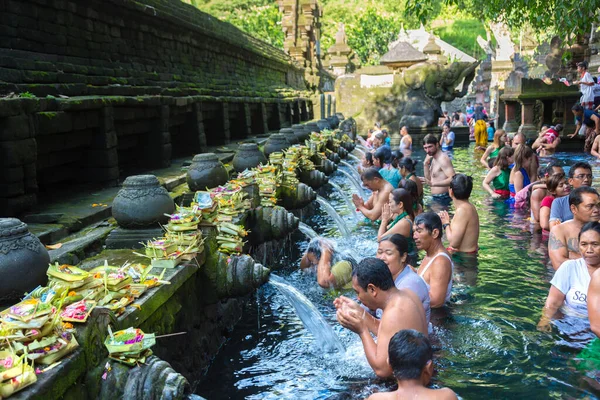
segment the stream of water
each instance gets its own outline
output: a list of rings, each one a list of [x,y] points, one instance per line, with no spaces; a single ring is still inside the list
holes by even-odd
[[[533,230],[525,216],[499,201],[492,200],[480,186],[486,172],[477,161],[481,155],[471,148],[456,148],[452,155],[455,170],[473,176],[475,185],[471,199],[479,211],[481,230],[479,256],[454,256],[455,267],[453,295],[450,305],[444,309],[432,310],[433,333],[431,339],[436,348],[434,385],[451,387],[463,399],[597,399],[600,392],[589,384],[584,374],[576,369],[576,356],[592,337],[588,324],[572,317],[556,321],[552,334],[538,332],[536,328],[553,273],[547,254],[547,237]],[[279,265],[268,265],[315,305],[346,350],[341,353],[325,353],[319,346],[319,341],[306,328],[284,295],[271,285],[262,286],[245,310],[229,341],[218,355],[197,393],[209,399],[361,399],[376,391],[394,389],[391,383],[378,380],[368,365],[359,337],[338,325],[332,301],[338,295],[319,288],[314,274],[299,270],[299,261],[309,239],[298,231],[290,239],[289,252]],[[349,214],[341,217],[352,230],[350,237],[335,237],[338,228],[324,210],[317,207],[315,213],[304,213],[302,220],[319,235],[334,236],[339,248],[350,250],[360,258],[375,255],[377,226],[357,224]],[[600,182],[600,165],[586,155],[560,152],[555,158],[564,165],[583,160],[592,162],[595,187]],[[354,187],[344,174],[336,173],[329,179],[348,192]],[[322,193],[335,209],[345,209],[344,199]],[[412,157],[422,161],[424,153],[415,150]],[[425,204],[431,200],[426,188]],[[417,172],[422,175],[421,162]]]

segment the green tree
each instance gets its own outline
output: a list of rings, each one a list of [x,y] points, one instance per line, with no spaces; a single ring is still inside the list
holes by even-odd
[[[282,15],[279,10],[277,3],[271,0],[215,0],[211,1],[195,0],[197,7],[203,11],[215,16],[220,19],[230,23],[252,36],[262,40],[274,46],[283,49],[284,34],[281,28],[281,21]]]
[[[489,0],[485,1],[475,0],[445,0],[446,4],[453,5],[470,14],[477,19],[484,21],[498,21],[505,22],[510,28],[521,27],[529,25],[537,35],[555,34],[562,38],[571,38],[588,33],[593,22],[599,18],[597,12],[599,5],[598,0],[582,0],[575,2],[568,0],[535,1],[529,0]],[[406,0],[408,13],[424,23],[437,15],[430,3],[419,0]]]

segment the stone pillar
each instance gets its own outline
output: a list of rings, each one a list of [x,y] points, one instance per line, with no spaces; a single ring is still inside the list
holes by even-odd
[[[324,94],[322,94],[319,96],[320,104],[320,119],[324,119],[326,118],[325,113],[325,98]]]
[[[202,153],[206,151],[207,143],[206,135],[204,127],[203,119],[202,102],[195,102],[192,106],[194,123],[193,125],[195,130],[193,134],[197,137],[197,141],[199,146],[199,153]]]
[[[312,101],[309,101],[307,106],[308,108],[308,116],[307,120],[313,120],[314,118],[314,106]]]
[[[172,148],[171,141],[171,137],[169,129],[170,127],[169,121],[170,115],[170,108],[167,104],[160,107],[160,115],[159,132],[157,132],[158,141],[157,145],[159,146],[158,153],[159,156],[156,164],[160,167],[166,167],[170,166],[171,162]]]
[[[229,116],[229,107],[228,103],[223,102],[225,103],[222,103],[222,123],[223,127],[224,143],[228,145],[231,141],[230,125]]]
[[[327,97],[327,117],[330,117],[332,115],[331,110],[332,102],[332,98],[331,94],[328,94]]]
[[[534,124],[534,107],[536,103],[536,99],[528,99],[524,100],[519,100],[522,106],[521,117],[521,124],[518,129],[528,138],[536,138],[538,132],[536,127]]]
[[[263,133],[265,133],[269,131],[268,121],[268,117],[267,108],[265,103],[260,103],[260,112],[262,117]]]
[[[102,182],[109,185],[113,185],[117,183],[119,176],[119,164],[117,148],[118,140],[116,131],[114,125],[114,108],[111,106],[105,106],[99,110],[99,122],[97,132],[93,137],[85,158],[86,168],[86,179],[97,182]]]
[[[336,99],[334,95],[332,98],[331,96],[332,108],[332,115],[335,115],[337,113],[336,104]]]
[[[292,109],[292,124],[296,124],[300,123],[301,119],[301,115],[300,102],[298,101],[295,101],[289,105]]]
[[[37,178],[36,171],[37,151],[36,130],[33,115],[20,114],[0,119],[0,216],[14,216],[34,206],[37,201]]]
[[[305,100],[301,102],[301,121],[306,121],[310,120],[308,106],[308,101]]]
[[[504,100],[505,106],[505,121],[503,127],[507,134],[513,134],[517,132],[518,127],[518,123],[516,120],[516,108],[518,104],[516,101]]]
[[[278,104],[277,102],[278,118],[278,126],[281,127],[288,123],[289,120],[291,126],[291,118],[288,118],[288,105],[287,103],[279,102]]]
[[[245,133],[244,138],[246,138],[252,135],[253,134],[252,129],[252,116],[250,106],[248,103],[243,103],[243,113],[245,129]],[[258,132],[255,134],[260,134],[264,132]]]

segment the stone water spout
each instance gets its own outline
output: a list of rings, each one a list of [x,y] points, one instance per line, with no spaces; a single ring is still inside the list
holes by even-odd
[[[319,188],[328,182],[328,177],[322,172],[318,170],[312,170],[310,171],[301,171],[298,175],[298,179],[303,183],[309,186],[313,189],[317,189]]]
[[[287,187],[283,187],[280,194],[281,204],[287,209],[291,210],[304,208],[306,206],[316,199],[317,195],[315,191],[309,186],[303,183],[299,183],[294,189]]]
[[[246,227],[252,232],[248,237],[252,245],[257,245],[269,241],[283,239],[290,233],[298,229],[299,219],[282,207],[276,206],[272,207],[259,207],[249,211]]]
[[[315,165],[315,168],[323,173],[328,176],[332,174],[337,170],[337,166],[336,163],[328,159],[323,159],[316,155],[311,158],[311,159]]]
[[[248,255],[229,255],[214,251],[207,258],[202,270],[209,284],[215,292],[218,299],[237,297],[252,293],[255,289],[268,281],[270,270],[262,265],[255,262],[253,258]]]

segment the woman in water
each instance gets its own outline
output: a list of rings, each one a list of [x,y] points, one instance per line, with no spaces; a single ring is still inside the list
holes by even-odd
[[[495,199],[505,199],[510,196],[509,185],[510,170],[509,165],[513,163],[514,148],[506,146],[500,150],[492,168],[486,176],[482,184],[484,189]],[[492,184],[493,188],[489,185]]]
[[[582,318],[588,319],[587,295],[592,275],[600,269],[600,222],[593,221],[584,224],[579,234],[579,251],[583,258],[566,260],[555,273],[551,281],[551,287],[537,327],[542,331],[551,332],[550,322],[560,308],[567,314]]]
[[[317,279],[318,285],[325,289],[334,288],[347,288],[351,287],[352,275],[352,271],[356,261],[350,255],[339,252],[331,241],[325,238],[317,237],[310,241],[307,249],[300,262],[300,267],[302,270],[316,266]]]
[[[563,173],[552,175],[547,179],[546,186],[548,195],[542,199],[539,212],[539,222],[542,229],[549,231],[550,229],[549,221],[551,206],[555,198],[562,197],[568,195],[570,188],[566,177],[563,171]]]
[[[534,176],[537,170],[537,162],[534,151],[529,147],[525,145],[519,145],[516,149],[514,155],[514,166],[511,171],[509,179],[509,189],[511,197],[514,197],[521,189],[530,184],[530,176]]]
[[[414,212],[412,202],[412,198],[409,192],[404,189],[394,189],[389,195],[389,202],[383,205],[380,225],[377,237],[379,241],[384,236],[390,235],[395,233],[400,234],[412,241],[412,222],[414,218]]]
[[[488,146],[481,158],[480,161],[484,166],[485,168],[489,168],[488,163],[490,159],[497,158],[501,149],[504,147],[507,136],[503,129],[500,129],[494,133],[492,145]]]
[[[374,165],[373,158],[373,154],[370,152],[365,152],[362,158],[361,159],[361,164],[357,166],[357,169],[359,173],[361,173],[365,170],[373,167]]]
[[[409,257],[409,241],[403,235],[397,234],[383,236],[379,241],[376,257],[385,262],[391,272],[395,285],[399,289],[410,289],[419,297],[422,302],[425,309],[427,321],[429,322],[430,316],[430,304],[429,291],[427,285],[423,279],[417,275],[408,263]]]
[[[374,166],[378,169],[381,176],[386,180],[395,188],[397,188],[401,178],[399,171],[391,165],[391,161],[392,157],[389,147],[385,146],[377,149],[373,156],[373,162]]]
[[[416,175],[415,171],[417,162],[419,161],[413,160],[409,157],[406,157],[401,159],[398,165],[399,172],[404,179],[413,181],[417,186],[420,203],[423,196],[423,185],[420,179]]]
[[[402,137],[400,142],[399,149],[405,156],[410,156],[412,153],[412,138],[409,134],[407,126],[403,126],[400,130],[401,137]]]

